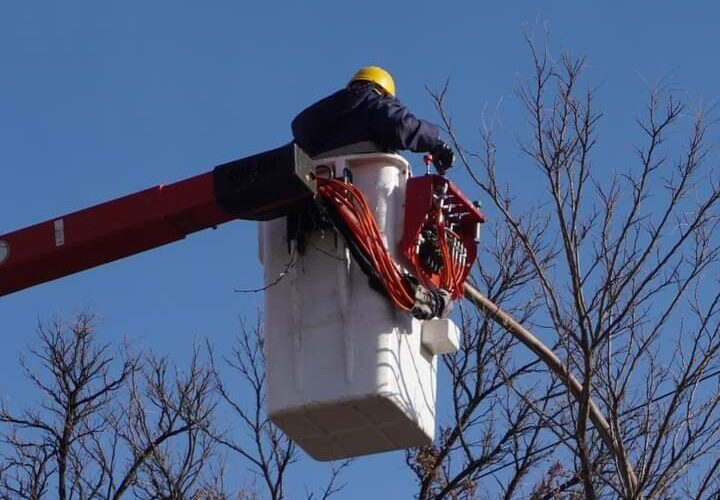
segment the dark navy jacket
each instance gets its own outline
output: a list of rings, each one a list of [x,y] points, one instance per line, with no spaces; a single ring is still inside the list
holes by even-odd
[[[295,142],[312,157],[337,148],[364,141],[373,141],[387,151],[410,150],[416,152],[431,151],[441,144],[437,127],[429,122],[416,118],[394,97],[378,94],[371,84],[357,84],[341,90],[321,100],[302,111],[292,122],[292,130]]]

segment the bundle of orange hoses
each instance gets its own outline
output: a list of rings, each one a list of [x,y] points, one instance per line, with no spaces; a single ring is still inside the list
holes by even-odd
[[[429,273],[421,261],[421,257],[417,252],[410,256],[410,266],[421,276],[421,280],[427,287],[431,283],[438,288],[446,290],[456,298],[463,289],[464,283],[464,272],[465,258],[459,255],[452,255],[448,241],[448,233],[452,236],[456,245],[460,240],[459,236],[446,228],[441,211],[438,207],[434,207],[427,215],[425,221],[426,225],[435,226],[438,242],[438,247],[442,261],[442,265],[436,274]]]
[[[317,185],[319,194],[336,209],[337,213],[356,237],[355,241],[371,263],[381,278],[388,294],[394,305],[403,310],[410,310],[414,304],[414,296],[403,276],[402,272],[389,254],[385,246],[381,235],[371,211],[362,193],[354,186],[333,178],[328,179],[319,177]]]
[[[395,306],[403,310],[411,310],[415,302],[414,292],[410,284],[404,277],[404,273],[391,257],[385,245],[372,213],[361,191],[354,186],[338,179],[317,177],[318,192],[325,201],[333,206],[355,237],[354,241],[363,252],[382,280],[388,295]],[[423,285],[429,288],[443,288],[454,296],[456,291],[462,290],[463,269],[451,256],[445,233],[445,229],[438,211],[433,217],[437,217],[440,253],[443,261],[437,282],[422,279]],[[415,262],[409,262],[410,266],[415,268],[416,272],[423,267],[416,255]]]
[[[441,222],[438,226],[440,243],[439,246],[444,264],[440,270],[439,283],[439,287],[447,290],[453,293],[457,290],[462,290],[464,282],[463,277],[463,267],[460,263],[461,259],[457,256],[451,255],[447,239],[446,227]],[[454,235],[457,242],[460,238]]]

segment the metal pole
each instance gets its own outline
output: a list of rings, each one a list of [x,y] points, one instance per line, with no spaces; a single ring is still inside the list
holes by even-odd
[[[579,399],[582,393],[582,386],[556,354],[534,335],[498,306],[483,295],[467,281],[464,286],[465,292],[465,298],[471,302],[488,317],[505,329],[540,358],[548,367],[567,387],[575,398]],[[613,454],[619,466],[620,473],[631,498],[636,498],[637,478],[625,452],[623,447],[615,441],[609,424],[591,398],[589,404],[589,416],[607,446]]]

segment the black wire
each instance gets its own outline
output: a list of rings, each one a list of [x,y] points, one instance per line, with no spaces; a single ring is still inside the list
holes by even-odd
[[[232,291],[239,293],[256,293],[264,291],[280,283],[284,277],[288,274],[291,268],[297,263],[298,253],[295,247],[292,252],[289,260],[285,266],[284,270],[280,273],[276,279],[270,283],[262,287],[253,289],[236,289]]]
[[[257,293],[268,290],[281,282],[284,277],[288,274],[290,270],[297,262],[299,257],[298,244],[293,248],[290,257],[283,270],[279,274],[275,280],[268,284],[262,287],[250,289],[238,289],[232,290],[236,293]],[[301,236],[303,224],[302,219],[305,214],[304,209],[299,212],[299,214],[294,235],[288,241],[294,240],[297,244],[300,236]]]

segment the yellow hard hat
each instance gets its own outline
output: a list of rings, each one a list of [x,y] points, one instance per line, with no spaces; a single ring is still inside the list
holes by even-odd
[[[350,83],[357,81],[367,81],[375,84],[391,96],[395,97],[396,93],[395,84],[392,76],[389,72],[382,68],[377,66],[365,66],[356,72],[350,81]]]

